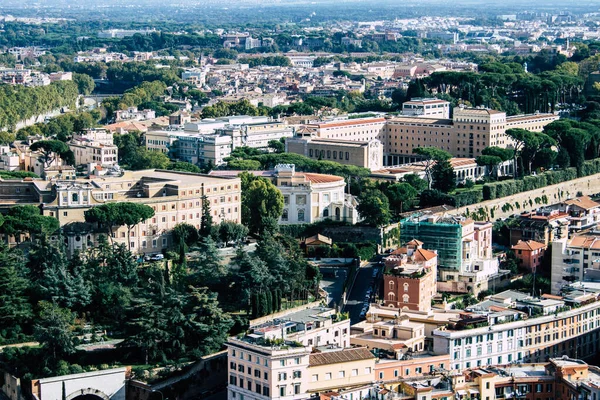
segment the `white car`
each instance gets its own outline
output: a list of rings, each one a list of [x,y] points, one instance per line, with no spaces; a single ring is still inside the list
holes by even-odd
[[[150,256],[150,261],[159,261],[164,260],[164,255],[159,253],[160,254],[156,254],[151,257]]]

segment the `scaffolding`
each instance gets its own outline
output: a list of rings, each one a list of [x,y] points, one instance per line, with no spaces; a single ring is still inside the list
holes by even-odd
[[[438,258],[438,265],[441,267],[458,271],[460,270],[462,258],[462,225],[458,222],[446,219],[436,222],[431,222],[427,220],[415,219],[410,219],[401,220],[400,237],[402,245],[414,239],[423,242],[423,248],[430,250],[437,250]]]

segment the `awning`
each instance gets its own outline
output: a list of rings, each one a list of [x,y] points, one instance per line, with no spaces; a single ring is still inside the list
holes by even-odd
[[[467,394],[468,393],[464,390],[459,390],[458,389],[457,394],[461,396],[466,396]]]
[[[478,394],[480,393],[478,389],[470,389],[468,390],[470,394]]]

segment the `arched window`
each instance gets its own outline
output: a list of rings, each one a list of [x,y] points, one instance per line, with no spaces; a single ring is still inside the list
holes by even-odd
[[[335,218],[338,222],[340,220],[341,212],[339,207],[336,207],[335,210]]]
[[[325,217],[325,218],[329,217],[329,209],[326,208],[323,212],[323,217]]]
[[[395,301],[395,297],[394,293],[389,292],[391,293],[388,294],[388,300],[391,301]]]
[[[304,221],[305,219],[305,213],[303,209],[299,209],[301,210],[298,210],[298,221]]]
[[[409,301],[409,295],[405,294],[404,296],[403,294],[403,301],[404,303],[408,303]]]
[[[393,281],[389,281],[389,288],[390,290],[394,290],[395,282]]]
[[[284,209],[282,213],[282,218],[281,216],[282,221],[287,221],[288,219],[288,210],[286,209]]]
[[[404,283],[403,288],[404,286],[404,292],[408,292],[409,288],[409,284],[408,283]]]

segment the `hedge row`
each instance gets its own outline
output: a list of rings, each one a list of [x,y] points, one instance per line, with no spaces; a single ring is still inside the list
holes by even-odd
[[[482,189],[483,193],[483,200],[491,200],[513,195],[522,192],[529,191],[571,180],[578,178],[577,168],[568,168],[564,170],[552,171],[548,171],[535,176],[526,176],[522,179],[516,180],[510,180],[485,184]],[[589,167],[587,169],[592,170]]]

